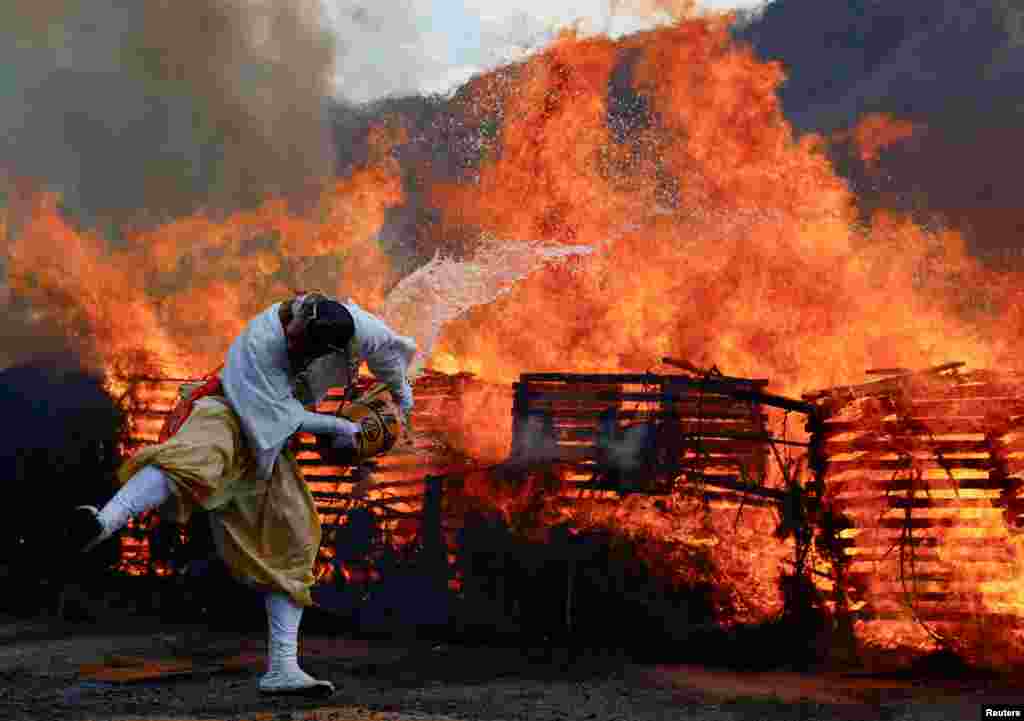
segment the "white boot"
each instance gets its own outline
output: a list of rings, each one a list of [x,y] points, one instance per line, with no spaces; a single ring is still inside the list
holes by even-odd
[[[162,470],[154,466],[146,466],[136,473],[100,511],[94,506],[85,505],[74,508],[66,521],[69,549],[73,552],[87,552],[124,527],[130,518],[140,515],[161,505],[171,497],[170,481]]]
[[[97,519],[103,527],[103,539],[108,538],[126,525],[128,520],[160,506],[170,498],[172,493],[169,479],[159,467],[149,465],[139,470],[97,514]]]
[[[258,685],[261,693],[272,694],[295,694],[328,695],[335,691],[332,682],[316,679],[303,671],[298,664],[298,631],[303,611],[302,607],[294,604],[286,594],[275,592],[266,594],[265,601],[268,619],[269,632],[268,649],[268,670],[260,679]]]

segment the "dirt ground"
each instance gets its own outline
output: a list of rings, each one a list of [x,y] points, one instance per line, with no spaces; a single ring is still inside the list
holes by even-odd
[[[169,625],[152,618],[130,616],[100,625],[0,619],[0,718],[6,721],[102,719],[171,719],[271,721],[422,720],[501,721],[706,719],[710,721],[815,719],[978,720],[982,703],[1024,704],[1024,687],[1013,679],[992,675],[967,678],[916,677],[906,673],[868,676],[850,672],[788,673],[748,673],[694,666],[640,665],[606,652],[583,653],[551,648],[468,647],[423,641],[364,640],[314,633],[302,635],[302,663],[311,673],[334,680],[338,692],[326,699],[269,699],[260,697],[255,685],[264,663],[264,634],[254,631],[211,632],[201,625]]]

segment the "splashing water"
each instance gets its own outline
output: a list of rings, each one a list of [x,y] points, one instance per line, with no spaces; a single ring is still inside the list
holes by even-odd
[[[540,268],[562,263],[570,259],[592,253],[593,247],[585,245],[556,245],[539,241],[522,241],[506,242],[487,237],[471,256],[463,261],[437,254],[429,262],[401,280],[387,296],[381,308],[381,316],[397,331],[418,339],[419,349],[410,369],[410,377],[416,378],[430,359],[437,341],[446,324],[464,315],[472,308],[488,304],[509,291],[516,282],[527,277]]]

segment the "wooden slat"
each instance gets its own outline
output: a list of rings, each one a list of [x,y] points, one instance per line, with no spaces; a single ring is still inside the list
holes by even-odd
[[[787,498],[786,492],[779,489],[753,485],[742,480],[736,475],[723,475],[688,473],[684,480],[680,482],[680,489],[692,488],[701,484],[717,488],[731,490],[754,496],[766,498],[778,501]]]
[[[861,452],[892,452],[898,448],[912,448],[916,452],[929,452],[934,454],[973,453],[981,454],[990,452],[990,444],[983,439],[973,440],[934,440],[918,437],[904,443],[893,440],[871,436],[841,441],[827,441],[824,446],[824,452],[830,456],[844,453]]]
[[[942,400],[957,400],[961,399],[976,400],[989,400],[999,402],[1006,400],[1018,400],[1024,398],[1024,382],[997,382],[988,382],[952,384],[945,387],[937,387],[925,385],[918,387],[912,385],[908,388],[916,400],[927,400],[934,395]]]
[[[916,457],[910,460],[898,459],[882,459],[873,456],[872,458],[848,460],[828,460],[828,470],[830,474],[838,474],[857,470],[868,471],[895,471],[914,467],[922,469],[981,470],[987,471],[994,469],[994,461],[990,458],[959,458],[955,457],[939,459],[934,457]]]
[[[737,387],[751,387],[760,388],[768,385],[768,379],[744,379],[724,376],[717,379],[694,379],[682,376],[647,374],[600,374],[546,373],[529,373],[520,375],[520,382],[529,385],[535,383],[620,384],[639,384],[652,385],[665,382],[674,386],[701,388],[708,390],[719,388],[731,390]]]
[[[943,416],[970,417],[984,416],[995,411],[1000,415],[1019,415],[1024,413],[1024,398],[995,399],[983,398],[962,398],[936,397],[927,399],[913,398],[904,412],[909,416],[926,418]]]
[[[908,436],[927,439],[929,435],[958,434],[972,433],[983,434],[993,429],[979,418],[967,418],[939,418],[929,419],[924,430],[910,429],[906,422],[894,419],[868,424],[861,421],[828,421],[823,424],[823,437],[827,440],[834,435],[842,433],[872,431],[892,434],[898,436]]]
[[[412,478],[400,476],[394,476],[377,471],[373,473],[372,489],[387,489],[403,487],[410,487],[423,484],[423,475]],[[322,485],[352,485],[354,481],[350,474],[332,474],[318,475],[310,474],[305,477],[306,482],[311,486]]]
[[[672,419],[675,430],[682,434],[696,435],[709,434],[717,432],[742,433],[761,432],[764,428],[763,422],[755,418],[718,418],[710,417],[683,419],[669,415],[640,411],[632,412],[626,411],[619,414],[620,420],[659,420]],[[574,411],[560,413],[552,419],[555,428],[582,427],[597,427],[599,415],[586,412]],[[528,417],[541,419],[545,414],[541,412],[531,413],[521,416],[524,420]]]
[[[398,497],[373,499],[362,499],[358,502],[360,506],[371,508],[388,508],[402,504],[415,506],[423,503],[423,495],[410,495]],[[317,505],[316,508],[317,512],[323,514],[337,514],[341,509],[335,506]]]
[[[413,512],[398,511],[385,506],[379,509],[376,515],[380,518],[384,520],[418,519],[422,519],[422,510],[412,511]]]
[[[765,441],[760,441],[699,436],[679,440],[680,447],[692,452],[699,451],[703,453],[738,455],[747,455],[764,452]],[[555,428],[555,438],[563,442],[584,443],[591,446],[595,446],[599,434],[595,429],[587,428]]]
[[[415,480],[387,481],[373,483],[370,491],[401,489],[406,489],[416,487],[425,487],[425,482],[422,478]],[[313,490],[312,494],[315,499],[320,499],[327,500],[349,498],[349,494],[325,491],[319,491]],[[348,485],[352,485],[352,481],[347,481]]]
[[[584,388],[577,388],[567,387],[556,389],[537,391],[529,390],[518,394],[517,398],[525,400],[532,406],[536,403],[542,403],[551,404],[559,402],[584,402],[599,405],[612,404],[616,405],[624,401],[645,402],[656,404],[660,402],[662,398],[670,397],[657,392],[627,392],[620,390],[595,390]]]
[[[884,591],[874,589],[870,595],[869,601],[873,604],[889,601],[898,603],[908,600],[913,604],[932,603],[942,603],[960,599],[965,596],[972,597],[978,601],[997,602],[1001,599],[1011,600],[1017,595],[1011,592],[977,593],[968,593],[966,589],[958,591],[954,590],[944,591],[916,591],[909,589],[907,593],[898,590]],[[935,614],[939,609],[928,611]],[[948,617],[943,613],[942,618]]]
[[[909,519],[899,518],[883,518],[873,523],[880,528],[901,528],[908,527],[912,529],[965,528],[990,528],[994,530],[1004,529],[1005,525],[999,520],[994,519],[956,518],[938,518],[930,519],[913,517]]]
[[[738,400],[732,394],[714,393],[683,387],[671,386],[629,390],[618,385],[609,387],[594,387],[571,385],[564,385],[540,389],[534,388],[521,389],[516,396],[519,400],[557,402],[555,401],[606,403],[637,402],[659,403],[663,401],[703,403],[709,405],[731,406],[738,405],[749,407],[757,405],[748,400]]]
[[[322,458],[317,457],[315,458],[300,458],[296,459],[297,465],[302,468],[304,473],[310,475],[319,475],[310,472],[316,469],[335,469],[348,468],[348,466],[341,466],[324,461]]]
[[[853,399],[868,396],[880,396],[897,394],[907,388],[910,383],[925,384],[930,387],[939,383],[946,385],[956,382],[955,378],[943,377],[939,374],[964,366],[964,362],[955,362],[940,365],[918,371],[908,371],[889,378],[884,378],[854,385],[845,385],[811,391],[801,395],[806,400],[838,400]]]
[[[331,513],[336,513],[339,507],[331,504],[361,504],[366,499],[362,498],[355,499],[351,493],[338,493],[327,491],[310,491],[314,501],[320,504],[316,508],[329,508]],[[385,497],[377,500],[386,503],[402,503],[411,502],[422,503],[427,488],[422,482],[420,489],[414,489],[410,495]]]
[[[928,478],[924,485],[907,478],[883,479],[877,478],[855,477],[826,480],[830,493],[836,496],[851,490],[879,491],[882,496],[886,490],[897,491],[907,491],[913,488],[919,493],[924,493],[923,486],[936,490],[968,489],[989,490],[999,490],[1005,486],[1005,482],[991,477],[959,478],[950,479],[944,476],[934,478]]]
[[[943,566],[962,565],[993,564],[1010,565],[1014,560],[1010,557],[1003,558],[993,557],[980,557],[970,554],[968,549],[964,549],[963,553],[956,554],[949,551],[949,546],[943,546],[948,549],[941,554],[933,552],[914,550],[913,554],[908,548],[903,555],[903,562],[909,575],[911,569],[908,564],[913,560],[913,564],[937,564]],[[879,566],[885,568],[898,566],[901,558],[900,548],[898,546],[885,548],[873,553],[865,553],[845,554],[851,569],[851,573],[857,573],[859,567],[870,566],[872,571],[864,570],[863,573],[871,573]]]
[[[901,549],[907,559],[912,553],[917,562],[936,562],[947,566],[951,563],[1000,564],[1014,562],[1015,549],[1006,533],[987,533],[983,531],[976,538],[946,529],[913,529],[905,539],[896,529],[882,529],[894,532],[890,537],[881,533],[868,537],[862,536],[858,545],[839,547],[847,558],[875,559],[888,553],[888,559],[898,559]]]
[[[859,542],[854,539],[840,539],[837,546],[844,551],[855,550],[876,557],[890,552],[898,557],[899,548],[913,549],[917,553],[941,553],[930,549],[941,549],[942,554],[965,554],[979,562],[990,561],[998,561],[1012,556],[1013,552],[1006,537],[952,537],[924,535],[917,533],[909,538],[901,538],[898,532],[892,535],[874,534],[870,537],[860,536]]]
[[[711,503],[713,508],[718,505],[738,506],[742,505],[769,508],[778,508],[778,498],[733,491],[701,490],[685,488],[679,492],[689,497],[698,497]]]
[[[1021,454],[1024,453],[1024,437],[1018,437],[1011,440],[1006,440],[998,439],[995,445],[1001,455]]]
[[[889,610],[878,611],[865,609],[854,614],[859,617],[875,621],[908,621],[916,618],[924,621],[940,623],[960,624],[979,620],[979,614],[975,612],[959,610],[945,606],[936,606],[932,608],[917,606],[913,615],[909,609]],[[986,622],[995,626],[1001,623],[1010,624],[1019,624],[1020,616],[1010,613],[1002,613],[988,612],[984,614]]]
[[[558,445],[555,451],[559,460],[570,462],[588,459],[595,459],[597,450],[592,445],[577,446]]]
[[[412,512],[403,512],[385,508],[386,509],[378,509],[374,514],[378,521],[390,521],[410,519],[420,519],[422,515],[420,511]],[[332,520],[325,522],[323,520],[321,526],[323,530],[334,530],[343,527],[346,523],[336,523]],[[322,553],[318,558],[321,562],[327,559]],[[330,514],[333,520],[335,513]]]
[[[551,409],[573,410],[578,407],[588,407],[598,412],[610,408],[618,408],[623,404],[644,404],[654,410],[663,407],[675,409],[678,414],[719,415],[755,414],[757,410],[748,403],[717,398],[669,397],[658,394],[619,392],[608,392],[599,394],[582,392],[550,392],[542,394],[533,394],[522,396],[530,410]]]
[[[756,453],[748,454],[680,455],[677,459],[684,467],[693,468],[717,467],[734,468],[738,465],[748,465],[760,463],[763,455]],[[569,463],[575,463],[583,461],[596,461],[598,452],[597,448],[593,444],[579,445],[557,444],[554,448],[555,458],[559,461]]]
[[[849,571],[843,576],[852,583],[861,583],[874,584],[883,582],[890,583],[901,583],[900,574],[881,570],[865,570],[863,571]],[[915,574],[914,579],[920,583],[949,583],[959,578],[958,574],[952,571],[946,572],[934,572],[920,573]]]
[[[631,409],[629,417],[619,411],[617,420],[621,426],[622,421],[633,420],[644,422],[656,420],[672,423],[688,420],[692,421],[737,422],[748,424],[752,429],[758,427],[762,420],[756,415],[744,410],[717,410],[705,408],[701,409],[692,406],[687,408],[680,408],[673,412],[666,409]],[[557,426],[562,419],[574,419],[584,417],[591,419],[591,424],[595,426],[600,422],[605,408],[589,408],[580,406],[548,408],[538,405],[531,405],[529,413],[538,415],[544,413],[550,415]]]
[[[834,506],[839,510],[848,513],[865,508],[865,512],[874,511],[880,506],[896,509],[917,508],[940,508],[952,511],[961,508],[978,508],[1000,510],[1004,504],[999,498],[932,498],[916,496],[912,498],[893,496],[881,498],[876,496],[876,503],[865,503],[865,498],[852,498],[848,499],[838,498],[833,501]]]
[[[132,409],[129,414],[132,419],[159,420],[157,421],[163,422],[170,413],[170,407],[166,410],[158,410],[147,407],[146,408]]]
[[[889,553],[889,558],[898,558],[901,548],[907,559],[912,552],[917,562],[925,562],[929,559],[948,565],[952,561],[980,564],[999,564],[1011,561],[1013,552],[1006,535],[992,534],[983,536],[987,541],[987,545],[972,545],[965,543],[969,538],[958,534],[952,538],[941,535],[950,531],[942,529],[914,529],[906,540],[897,535],[891,537],[877,536],[872,540],[864,539],[864,544],[851,549],[843,549],[850,558],[857,558],[859,553],[868,556],[879,556]],[[909,544],[910,539],[923,538],[941,538],[942,542],[932,546]]]
[[[931,432],[923,432],[918,429],[901,428],[894,432],[887,431],[872,425],[867,424],[837,433],[823,433],[820,437],[825,448],[834,443],[852,442],[858,439],[871,438],[891,439],[894,445],[901,446],[926,445],[933,442],[958,442],[961,438],[966,442],[985,441],[987,437],[984,431],[974,430],[955,427],[943,433]]]

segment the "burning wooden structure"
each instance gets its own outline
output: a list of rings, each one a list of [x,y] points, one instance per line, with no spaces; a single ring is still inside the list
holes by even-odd
[[[1024,466],[1024,376],[986,371],[964,372],[962,363],[950,363],[917,373],[894,368],[875,382],[805,394],[804,399],[816,405],[809,463],[831,512],[837,605],[864,619],[917,621],[941,638],[944,628],[983,616],[991,621],[1019,619],[1019,591],[1011,581],[1019,574],[1012,539],[1021,524],[1020,473]]]
[[[444,433],[459,415],[457,403],[480,382],[467,375],[424,374],[415,385],[417,404],[413,419],[417,447],[385,455],[372,470],[372,485],[363,482],[368,469],[332,466],[321,457],[312,438],[298,438],[298,459],[311,486],[325,532],[316,572],[321,592],[342,586],[364,593],[382,577],[380,566],[395,563],[395,552],[412,551],[431,564],[434,576],[447,587],[460,588],[464,570],[459,550],[473,532],[443,492],[468,473],[493,474],[514,479],[520,470],[544,466],[573,483],[577,493],[613,500],[629,494],[697,494],[704,501],[729,507],[738,504],[775,505],[784,494],[765,485],[770,436],[761,402],[766,380],[731,378],[716,372],[690,375],[618,374],[525,374],[513,390],[513,448],[508,461],[490,469],[471,466],[451,452]],[[183,380],[134,379],[125,386],[124,401],[133,423],[126,450],[155,441]],[[161,549],[160,525],[151,518],[132,526],[126,534],[123,567],[133,573],[170,574],[176,563]],[[332,391],[317,410],[332,413],[341,402],[340,392]],[[325,604],[340,607],[350,603],[335,596]]]
[[[902,369],[871,371],[880,378],[872,382],[805,393],[800,400],[767,394],[765,381],[708,376],[525,374],[515,388],[513,460],[566,465],[578,488],[628,493],[700,493],[712,499],[776,505],[780,520],[779,535],[793,540],[796,573],[812,577],[839,617],[885,622],[909,620],[939,639],[956,637],[965,623],[1019,623],[1022,598],[1017,585],[1021,569],[1016,537],[1024,522],[1024,376],[988,371],[965,371],[963,363],[949,363],[919,372]],[[771,408],[802,414],[807,436],[799,441],[773,437],[765,421]],[[779,468],[782,477],[766,484],[767,470],[779,444],[802,447],[799,462]]]
[[[611,502],[630,494],[696,496],[723,509],[745,505],[774,506],[786,497],[784,491],[766,486],[771,444],[788,442],[770,435],[763,401],[773,404],[776,398],[764,393],[767,380],[737,378],[691,368],[689,374],[524,374],[512,391],[513,434],[511,457],[492,471],[506,479],[541,466],[555,472],[572,486],[571,496],[601,497]],[[332,466],[319,455],[312,437],[298,438],[298,458],[315,497],[325,532],[316,573],[321,585],[336,585],[340,579],[359,585],[380,576],[367,558],[400,548],[433,547],[447,581],[458,587],[460,570],[455,557],[463,519],[442,510],[442,486],[446,479],[490,471],[469,465],[450,452],[445,434],[464,394],[480,382],[470,376],[427,373],[414,385],[417,404],[413,419],[417,447],[382,456],[372,470],[372,492],[364,481],[368,469]],[[153,442],[176,399],[181,380],[143,378],[128,382],[123,398],[133,425],[125,450]],[[160,547],[159,525],[151,518],[132,526],[126,535],[123,567],[133,573],[168,574],[174,563]],[[340,392],[332,391],[317,410],[333,413],[340,404]]]
[[[766,470],[768,433],[765,413],[756,398],[769,381],[710,374],[696,377],[686,375],[537,373],[522,375],[514,390],[512,463],[532,464],[554,463],[567,467],[567,475],[580,489],[665,494],[678,491],[681,478],[727,489],[740,489],[762,485]],[[738,397],[746,391],[748,399]]]
[[[1024,376],[983,371],[966,372],[955,362],[917,373],[894,368],[872,383],[814,391],[797,400],[769,394],[766,380],[729,377],[716,372],[665,375],[525,373],[513,389],[512,455],[499,469],[504,476],[541,467],[555,473],[572,488],[561,503],[583,496],[618,500],[630,494],[696,496],[720,510],[753,505],[777,509],[777,537],[792,545],[792,576],[812,577],[837,613],[851,619],[914,621],[940,637],[946,627],[979,617],[1017,620],[1020,606],[1013,583],[1020,569],[1012,538],[1024,521],[1024,505],[1018,497],[1024,483]],[[477,382],[470,376],[427,373],[416,383],[415,446],[381,458],[374,469],[371,493],[363,482],[367,469],[331,466],[318,453],[311,438],[298,439],[298,457],[315,496],[326,533],[316,572],[322,585],[367,583],[380,576],[368,559],[381,549],[432,547],[436,578],[458,587],[455,540],[462,520],[442,517],[443,479],[480,471],[451,454],[445,439],[446,419],[456,415],[461,396]],[[180,380],[135,379],[124,396],[133,422],[129,445],[152,442],[173,403]],[[148,528],[144,523],[126,538],[124,566],[134,572],[167,573],[147,548]],[[776,412],[801,414],[806,433],[796,440],[772,434],[771,415]],[[334,412],[342,399],[333,391],[318,410]],[[780,446],[800,455],[784,464]]]

